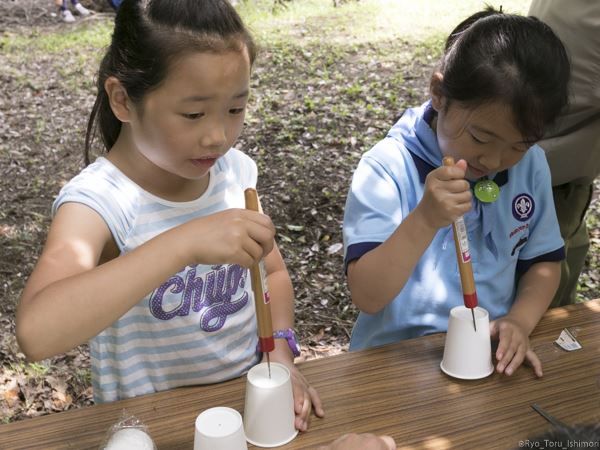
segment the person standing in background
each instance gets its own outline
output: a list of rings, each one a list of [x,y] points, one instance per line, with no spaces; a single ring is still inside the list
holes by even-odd
[[[59,7],[59,15],[60,19],[64,22],[69,23],[75,22],[75,19],[72,13],[68,7],[68,0],[55,0],[55,4]],[[92,12],[86,8],[77,0],[71,0],[71,3],[77,14],[83,17],[89,16]]]
[[[577,284],[589,249],[589,238],[585,217],[592,197],[594,180],[600,173],[600,0],[577,0],[567,3],[560,0],[532,0],[528,14],[548,24],[563,42],[571,58],[570,103],[553,128],[537,144],[545,150],[551,173],[554,200],[561,233],[565,243],[566,258],[561,264],[561,283],[550,307],[564,306],[575,302]]]

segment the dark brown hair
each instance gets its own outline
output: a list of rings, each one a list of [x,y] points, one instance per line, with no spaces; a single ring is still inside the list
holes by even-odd
[[[570,66],[567,53],[561,41],[547,25],[535,18],[503,13],[488,6],[485,10],[474,14],[458,25],[447,39],[440,67],[443,78],[441,93],[447,100],[446,109],[453,100],[465,106],[475,107],[490,101],[501,100],[511,108],[518,128],[527,141],[534,142],[541,138],[546,128],[553,123],[568,103],[568,85]]]

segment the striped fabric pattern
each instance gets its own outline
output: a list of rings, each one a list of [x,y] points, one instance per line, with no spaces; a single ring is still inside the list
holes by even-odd
[[[165,281],[114,323],[89,342],[92,365],[92,380],[95,401],[99,403],[117,400],[187,385],[213,383],[240,376],[259,360],[256,351],[257,338],[253,296],[248,271],[236,265],[197,265],[185,267]],[[144,191],[105,158],[100,157],[63,187],[53,205],[53,214],[63,204],[69,202],[82,203],[96,211],[106,222],[122,254],[128,252],[161,233],[197,217],[208,215],[226,209],[244,207],[244,188],[256,186],[257,169],[254,162],[240,151],[232,149],[211,168],[209,186],[201,198],[188,202],[170,202]]]

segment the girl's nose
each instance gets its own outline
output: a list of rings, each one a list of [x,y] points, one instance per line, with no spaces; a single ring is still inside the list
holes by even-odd
[[[502,154],[501,151],[489,149],[479,157],[479,163],[489,171],[492,172],[499,168],[501,164],[502,158],[501,159]]]
[[[220,147],[225,144],[226,140],[225,125],[221,122],[214,121],[211,123],[206,125],[202,131],[201,142],[202,147]]]

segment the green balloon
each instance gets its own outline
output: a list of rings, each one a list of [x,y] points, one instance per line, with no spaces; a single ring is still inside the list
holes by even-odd
[[[488,179],[478,181],[475,185],[474,190],[475,197],[481,201],[486,203],[490,203],[496,201],[499,195],[499,188],[497,184],[493,181]]]

